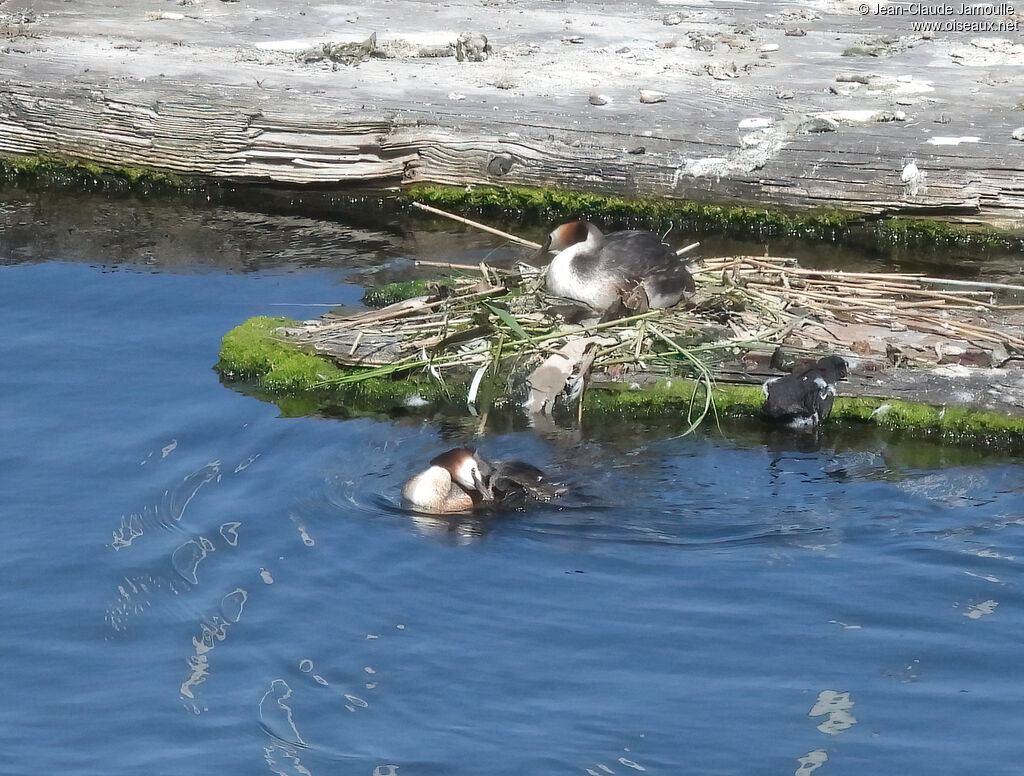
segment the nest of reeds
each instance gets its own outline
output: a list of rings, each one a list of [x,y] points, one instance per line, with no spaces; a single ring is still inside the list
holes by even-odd
[[[697,290],[689,301],[674,308],[647,311],[612,320],[579,319],[564,302],[544,294],[542,271],[520,264],[513,270],[445,264],[455,275],[435,285],[428,293],[374,310],[333,314],[280,331],[289,341],[352,370],[334,382],[349,383],[424,369],[440,382],[461,381],[467,384],[471,409],[485,377],[494,395],[511,397],[531,411],[548,411],[559,398],[572,402],[581,395],[590,374],[632,381],[637,373],[695,378],[709,387],[715,381],[759,382],[777,366],[780,352],[812,360],[826,353],[844,354],[860,371],[874,371],[903,362],[962,363],[991,366],[1024,353],[1024,327],[1007,323],[1006,314],[1021,308],[996,304],[993,284],[966,284],[991,287],[948,288],[945,281],[909,273],[852,273],[801,268],[794,259],[746,256],[708,259],[693,269]]]

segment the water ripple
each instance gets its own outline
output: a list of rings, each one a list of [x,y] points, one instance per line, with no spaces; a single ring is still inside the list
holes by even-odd
[[[131,546],[134,541],[143,535],[149,527],[173,528],[182,520],[188,506],[204,485],[218,478],[220,471],[220,461],[214,461],[187,475],[178,486],[165,491],[159,504],[146,506],[139,512],[122,515],[119,527],[112,532],[112,540],[110,546],[116,551]]]
[[[292,707],[284,702],[292,696],[292,690],[284,679],[274,679],[259,704],[259,723],[266,733],[281,743],[291,746],[306,748],[307,744],[302,738],[294,721]]]

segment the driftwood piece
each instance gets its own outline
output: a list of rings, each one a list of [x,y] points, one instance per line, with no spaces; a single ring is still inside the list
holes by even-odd
[[[486,4],[457,0],[424,14],[421,0],[395,0],[350,11],[331,4],[250,0],[244,4],[198,3],[169,14],[159,0],[140,0],[122,8],[95,0],[37,0],[34,21],[10,29],[0,66],[0,153],[55,154],[119,165],[139,165],[222,180],[327,185],[358,183],[517,184],[705,200],[948,216],[1012,227],[1024,226],[1024,154],[1013,136],[1024,76],[1018,33],[916,32],[912,15],[862,15],[854,4],[837,0],[779,5],[763,0],[692,6],[676,27],[662,24],[666,6],[652,0],[623,4],[581,0],[568,10],[552,10],[544,0]],[[310,47],[365,42],[373,36],[388,58],[371,58],[356,65],[301,60]],[[478,30],[491,49],[483,61],[416,56],[415,51],[454,46],[457,31]],[[641,104],[637,89],[664,92],[664,102]],[[798,23],[807,35],[787,36],[786,27]],[[587,96],[597,89],[604,98],[595,106]]]

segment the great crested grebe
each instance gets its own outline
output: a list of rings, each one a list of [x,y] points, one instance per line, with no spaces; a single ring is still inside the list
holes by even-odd
[[[649,308],[669,307],[678,303],[694,290],[694,282],[682,259],[652,231],[623,231],[604,234],[594,225],[586,221],[575,221],[558,226],[550,235],[541,252],[557,251],[547,270],[546,286],[550,293],[581,302],[601,313],[611,310],[620,302],[629,309],[644,311]]]
[[[848,366],[843,358],[833,355],[821,359],[811,366],[784,376],[768,380],[763,386],[765,397],[764,414],[773,421],[795,426],[815,426],[827,419],[831,412],[838,382],[848,377]]]
[[[516,507],[529,500],[549,500],[563,493],[565,488],[549,481],[540,469],[519,461],[488,461],[481,457],[473,447],[459,447],[440,454],[431,460],[429,468],[413,477],[402,487],[402,505],[422,512],[439,513],[466,512],[482,506]]]

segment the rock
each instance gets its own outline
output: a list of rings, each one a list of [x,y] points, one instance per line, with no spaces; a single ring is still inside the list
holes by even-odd
[[[713,51],[715,44],[715,40],[701,33],[693,32],[688,32],[687,36],[689,40],[689,47],[698,51],[709,52]]]
[[[760,117],[754,117],[741,120],[738,125],[738,129],[765,129],[773,125],[774,121],[770,118]]]
[[[886,343],[886,354],[888,362],[895,367],[906,366],[910,360],[902,348],[892,343]]]
[[[803,134],[830,132],[836,131],[840,125],[838,122],[829,118],[818,116],[808,116],[799,125],[797,131]]]
[[[455,50],[456,57],[459,62],[465,61],[478,62],[486,60],[491,48],[485,35],[477,32],[466,31],[461,33],[456,41]]]
[[[648,104],[658,103],[666,101],[668,94],[666,93],[654,90],[647,90],[641,89],[639,92],[639,99],[641,103]]]
[[[581,44],[585,41],[582,36],[575,35],[571,36],[565,36],[561,38],[562,43],[575,44]]]
[[[681,24],[683,20],[683,16],[678,13],[673,13],[665,16],[662,20],[664,25],[669,26],[673,26]]]
[[[1018,141],[1024,141],[1024,125],[1014,130],[1012,134],[1012,138]]]
[[[377,54],[376,33],[372,33],[365,41],[354,43],[336,43],[328,42],[303,51],[296,55],[299,61],[305,63],[312,63],[326,60],[338,64],[354,66]]]
[[[780,48],[779,44],[765,44],[759,47],[758,47],[757,51],[761,53],[770,53],[778,51]]]
[[[794,98],[794,93],[789,91],[785,91],[777,93],[776,98],[782,100],[790,100]]]
[[[786,27],[785,30],[785,35],[793,37],[802,37],[807,35],[807,31],[800,27]]]
[[[726,64],[712,63],[705,65],[705,72],[713,78],[717,80],[726,80],[739,77],[738,69],[734,61]]]
[[[596,92],[592,91],[589,96],[589,104],[597,106],[602,106],[608,104],[609,98]]]
[[[765,371],[771,368],[772,357],[772,353],[764,351],[747,351],[741,358],[741,362],[748,368]]]
[[[990,368],[994,366],[993,352],[975,347],[967,347],[967,348],[948,346],[942,349],[939,365],[945,365],[953,364],[970,367]]]

